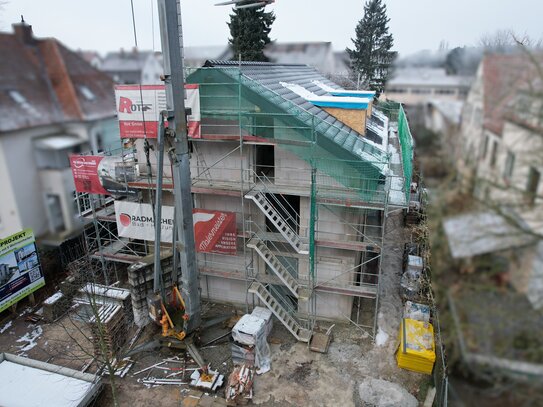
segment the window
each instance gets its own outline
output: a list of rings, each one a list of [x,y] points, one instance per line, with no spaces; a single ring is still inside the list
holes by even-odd
[[[455,94],[455,91],[451,89],[436,89],[435,93],[439,95],[450,95]]]
[[[78,87],[80,88],[79,89],[84,98],[89,101],[94,101],[96,98],[94,94],[87,86],[82,85]]]
[[[13,101],[22,106],[28,103],[25,97],[19,92],[15,90],[10,90],[12,91],[8,91],[9,96],[11,97]]]
[[[274,174],[274,167],[275,163],[274,152],[274,145],[255,145],[255,168],[257,176],[264,176],[268,178],[273,182]]]
[[[400,94],[404,93],[408,93],[408,90],[404,88],[391,88],[387,91],[390,93],[400,93]]]
[[[473,124],[477,126],[483,125],[482,124],[482,111],[479,107],[475,108],[475,112],[473,116],[474,122]]]
[[[507,152],[507,153],[505,165],[504,169],[504,173],[503,175],[506,180],[510,180],[512,176],[514,167],[515,159],[515,154],[510,151]]]
[[[295,233],[299,233],[300,213],[300,196],[277,194],[265,194],[283,220],[292,228]],[[267,231],[277,233],[279,232],[274,223],[266,216],[266,227]]]
[[[541,175],[539,171],[532,167],[530,167],[528,178],[527,187],[526,192],[529,203],[533,204],[537,196],[537,192],[539,187],[540,175]]]
[[[485,138],[482,152],[481,157],[483,160],[486,159],[488,148],[489,140],[489,136],[487,135],[486,134]]]
[[[48,211],[50,228],[51,232],[55,233],[64,231],[66,229],[64,221],[60,196],[56,194],[46,194],[46,200]]]
[[[492,147],[491,159],[490,164],[491,167],[494,168],[496,163],[497,158],[498,142],[496,141],[494,141]]]

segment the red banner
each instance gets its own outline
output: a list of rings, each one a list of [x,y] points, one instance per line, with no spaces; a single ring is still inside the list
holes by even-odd
[[[127,182],[135,180],[136,170],[134,161],[124,161],[122,157],[114,156],[70,155],[70,161],[75,187],[77,192],[86,192],[94,194],[111,195],[133,195],[137,194],[137,189],[128,188]]]
[[[194,229],[196,252],[206,252],[230,255],[234,255],[237,253],[236,234],[237,230],[236,223],[236,214],[231,212],[222,212],[199,209],[193,209],[193,216]]]

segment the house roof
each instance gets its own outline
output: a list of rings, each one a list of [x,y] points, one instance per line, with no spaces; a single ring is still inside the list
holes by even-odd
[[[432,86],[455,87],[469,87],[472,80],[472,78],[470,77],[454,75],[447,75],[447,74],[444,68],[438,68],[416,67],[414,68],[398,68],[394,70],[392,78],[387,82],[387,87],[408,86]]]
[[[71,121],[92,120],[115,116],[115,103],[113,89],[113,81],[105,74],[94,68],[76,53],[71,51],[54,38],[37,39],[31,36],[25,40],[15,34],[0,33],[0,54],[2,58],[0,69],[0,133],[10,131]],[[25,25],[24,29],[32,31],[30,27]]]
[[[458,259],[463,258],[467,258],[484,254],[524,246],[533,242],[533,238],[528,235],[509,223],[503,216],[493,212],[479,212],[460,215],[446,219],[443,224],[448,241],[452,257]]]
[[[312,66],[320,70],[321,72],[330,73],[335,69],[335,56],[333,51],[331,42],[299,42],[285,43],[273,41],[266,45],[264,51],[265,56],[269,59],[271,63],[282,64],[300,64]],[[212,58],[220,59],[235,59],[231,48],[229,46],[227,52],[221,53]]]
[[[285,100],[291,102],[299,108],[324,121],[328,126],[324,133],[337,144],[356,156],[370,162],[386,162],[386,146],[381,146],[368,140],[353,129],[324,110],[312,103],[288,86],[284,86],[285,83],[296,85],[317,96],[327,96],[331,94],[323,88],[322,84],[331,89],[343,90],[338,85],[323,76],[313,68],[303,64],[278,64],[262,62],[243,62],[239,63],[235,61],[216,61],[212,60],[206,62],[205,67],[240,67],[242,74],[261,85],[273,94],[278,95]],[[383,128],[380,124],[383,118],[377,119],[378,112],[367,120],[367,126]],[[386,134],[386,125],[384,130]]]
[[[126,51],[122,50],[117,52],[111,52],[107,53],[102,62],[101,66],[101,70],[108,72],[138,72],[142,70],[147,60],[153,53],[153,51],[142,51],[138,50]]]

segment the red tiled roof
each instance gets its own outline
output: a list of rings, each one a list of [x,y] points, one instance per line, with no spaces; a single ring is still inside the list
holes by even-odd
[[[483,60],[484,104],[484,127],[497,135],[501,135],[504,125],[505,117],[509,105],[518,92],[526,83],[533,69],[533,65],[526,55],[496,55],[486,55]]]
[[[88,121],[115,116],[114,83],[110,77],[94,68],[76,53],[69,50],[54,38],[34,39],[25,43],[14,34],[0,33],[0,54],[3,58],[0,67],[0,133],[26,128],[72,121]]]

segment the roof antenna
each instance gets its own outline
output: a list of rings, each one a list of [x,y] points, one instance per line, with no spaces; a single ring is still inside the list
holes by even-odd
[[[21,15],[21,23],[24,24],[26,23],[24,19],[23,15]]]

